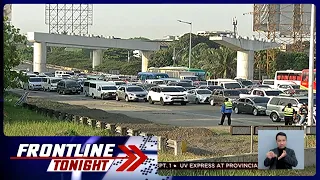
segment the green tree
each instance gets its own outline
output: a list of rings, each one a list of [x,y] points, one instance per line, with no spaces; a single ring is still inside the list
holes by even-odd
[[[220,77],[221,78],[234,78],[236,75],[236,64],[237,66],[236,59],[236,51],[234,51],[228,48],[221,46],[220,48],[216,49],[212,49],[212,48],[207,50],[207,57],[203,63],[204,64],[202,68],[207,71],[211,74],[216,78]]]
[[[307,54],[306,53],[296,52],[280,52],[276,57],[276,69],[281,70],[291,69],[296,70],[300,70],[308,68],[308,64],[309,58]]]
[[[17,87],[18,86],[18,79],[23,80],[25,80],[22,74],[15,71],[12,71],[12,69],[20,64],[22,59],[21,58],[21,54],[22,54],[18,46],[26,46],[27,40],[25,36],[21,34],[20,33],[20,29],[16,28],[7,21],[8,20],[5,16],[3,23],[3,34],[4,40],[3,44],[4,54],[3,58],[4,60],[4,89]]]

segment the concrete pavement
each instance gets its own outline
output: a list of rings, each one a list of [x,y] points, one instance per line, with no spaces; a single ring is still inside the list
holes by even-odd
[[[124,114],[131,117],[146,119],[155,123],[186,127],[205,127],[207,128],[215,126],[220,122],[220,107],[203,104],[199,105],[195,104],[187,104],[186,106],[176,105],[161,106],[160,104],[156,104],[152,105],[145,102],[128,102],[122,101],[118,102],[114,100],[107,100],[93,99],[90,97],[86,97],[83,95],[61,95],[55,92],[31,91],[28,97],[38,97],[72,105],[82,105],[91,108],[101,109],[111,113],[117,113]],[[284,124],[282,123],[273,123],[268,116],[255,116],[248,114],[232,114],[232,125],[257,125]],[[25,91],[21,89],[15,89],[11,91],[22,95]]]

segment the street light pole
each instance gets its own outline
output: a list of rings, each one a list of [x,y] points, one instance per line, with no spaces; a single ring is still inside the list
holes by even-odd
[[[315,5],[312,4],[311,11],[311,21],[310,36],[310,40],[309,59],[309,66],[308,91],[308,126],[311,126],[313,122],[314,114],[313,110],[314,102],[313,86],[314,78],[314,54],[315,36]]]
[[[178,22],[188,24],[190,25],[190,30],[189,45],[189,68],[191,68],[191,58],[192,44],[192,22],[188,22],[180,20],[178,20]]]

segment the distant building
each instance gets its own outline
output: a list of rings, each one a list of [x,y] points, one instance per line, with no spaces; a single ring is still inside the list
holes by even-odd
[[[233,32],[228,30],[224,31],[197,31],[197,35],[202,36],[220,36],[233,35]]]

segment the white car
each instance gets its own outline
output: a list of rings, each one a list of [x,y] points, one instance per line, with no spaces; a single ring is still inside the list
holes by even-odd
[[[103,100],[106,99],[115,99],[116,95],[117,87],[113,85],[99,85],[97,89],[97,92],[95,93],[95,97],[100,98]]]
[[[156,102],[160,102],[162,106],[163,105],[169,104],[180,103],[181,105],[185,105],[188,103],[188,99],[186,94],[179,89],[174,87],[166,86],[155,86],[150,89],[147,96],[148,101],[150,104],[154,104]]]
[[[187,96],[189,101],[189,103],[194,103],[198,104],[203,103],[209,103],[209,97],[211,96],[212,92],[212,91],[205,89],[193,89],[195,90],[190,90],[187,92]]]
[[[288,89],[293,90],[300,89],[300,85],[292,84],[280,84],[277,89],[283,91],[290,90]]]

